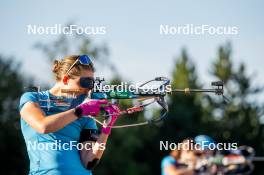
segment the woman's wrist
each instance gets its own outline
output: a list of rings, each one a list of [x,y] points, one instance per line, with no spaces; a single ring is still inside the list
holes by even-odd
[[[83,111],[82,108],[77,107],[73,109],[73,111],[74,115],[78,118],[81,118],[82,116]]]

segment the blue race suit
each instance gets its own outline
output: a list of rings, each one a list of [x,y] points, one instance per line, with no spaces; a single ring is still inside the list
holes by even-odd
[[[74,175],[91,175],[92,173],[83,166],[80,158],[79,151],[77,147],[80,136],[80,132],[84,129],[97,129],[96,122],[92,119],[87,117],[83,117],[67,125],[63,128],[55,132],[50,133],[46,134],[40,134],[30,126],[21,118],[21,127],[24,138],[26,143],[28,154],[30,161],[30,169],[29,174],[32,175]],[[42,91],[40,92],[27,92],[22,95],[19,106],[19,110],[21,110],[24,104],[31,101],[39,104],[40,108],[43,110],[47,118],[51,115],[65,111],[70,109],[76,106],[82,102],[86,96],[82,95],[75,99],[71,98],[64,98],[64,100],[56,100],[57,96],[52,95],[49,91]],[[49,99],[54,99],[50,101]],[[64,105],[69,104],[71,105]]]

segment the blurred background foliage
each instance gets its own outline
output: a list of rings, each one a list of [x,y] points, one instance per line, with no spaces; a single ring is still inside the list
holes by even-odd
[[[263,156],[264,146],[263,124],[260,119],[263,114],[262,108],[263,104],[256,103],[253,97],[262,92],[262,88],[252,86],[253,77],[246,74],[246,64],[240,63],[235,66],[232,57],[232,47],[230,43],[225,43],[219,47],[214,59],[209,69],[212,76],[215,80],[224,80],[226,93],[230,100],[230,103],[224,102],[222,98],[211,96],[204,94],[193,94],[189,95],[179,94],[173,94],[168,97],[169,107],[169,117],[159,125],[145,126],[114,130],[108,142],[107,148],[101,162],[94,172],[96,174],[123,174],[127,175],[144,174],[160,174],[160,161],[168,152],[159,150],[159,140],[168,141],[179,142],[183,139],[189,137],[193,137],[199,134],[206,134],[213,137],[217,142],[237,142],[241,145],[248,145],[254,147],[258,156]],[[33,85],[34,79],[24,76],[19,68],[19,64],[12,61],[12,57],[0,56],[0,126],[1,128],[0,137],[3,142],[0,145],[0,150],[1,156],[0,160],[1,174],[15,175],[16,174],[28,174],[29,163],[23,138],[20,129],[19,121],[20,117],[17,109],[20,96],[23,92],[23,87]],[[118,74],[118,70],[111,61],[108,50],[106,45],[96,45],[88,38],[84,36],[76,36],[69,38],[62,35],[50,43],[36,43],[34,48],[42,50],[49,62],[61,55],[82,54],[93,55],[98,66],[107,66],[113,74],[112,83],[119,83],[122,79],[122,75]],[[171,77],[172,86],[178,88],[191,87],[193,88],[211,86],[208,82],[201,82],[197,73],[195,65],[189,57],[186,47],[175,60]],[[144,113],[138,113],[128,117],[124,117],[128,122],[142,120]],[[256,168],[254,174],[264,174],[264,169],[260,163],[256,163]],[[128,100],[121,103],[122,107],[126,107],[132,105]],[[152,115],[158,115],[159,111],[154,110]]]

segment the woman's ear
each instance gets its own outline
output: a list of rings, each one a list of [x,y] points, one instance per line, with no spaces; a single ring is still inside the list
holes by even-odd
[[[66,84],[67,86],[69,79],[70,78],[66,75],[65,75],[62,80],[65,86]]]

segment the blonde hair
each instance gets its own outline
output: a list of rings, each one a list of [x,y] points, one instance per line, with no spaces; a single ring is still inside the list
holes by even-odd
[[[67,72],[77,59],[79,59],[80,55],[70,55],[72,56],[67,56],[65,57],[61,60],[54,60],[53,66],[52,70],[55,76],[56,81],[58,81],[62,79],[62,78]],[[93,72],[95,71],[94,66],[91,64],[87,65],[83,65],[78,63],[76,63],[68,73],[68,75],[69,77],[74,79],[76,77],[81,75],[81,71],[84,70],[89,70]]]

